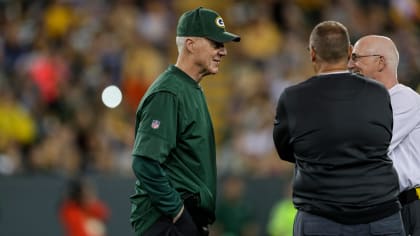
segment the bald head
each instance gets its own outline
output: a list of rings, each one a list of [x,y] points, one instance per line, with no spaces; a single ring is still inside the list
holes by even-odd
[[[393,41],[388,37],[377,35],[369,35],[361,38],[354,44],[352,58],[349,62],[349,69],[353,71],[375,79],[385,84],[386,87],[392,87],[397,81],[397,72],[399,60],[399,53]]]
[[[387,63],[392,68],[396,71],[398,66],[399,60],[399,54],[397,49],[393,41],[389,38],[385,36],[375,35],[369,35],[361,38],[356,42],[355,47],[360,47],[364,49],[364,51],[370,54],[376,54],[384,56]]]

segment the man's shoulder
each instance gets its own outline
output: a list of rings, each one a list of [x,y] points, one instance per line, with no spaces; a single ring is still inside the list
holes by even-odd
[[[333,84],[341,82],[344,80],[350,81],[355,84],[360,83],[364,83],[367,78],[364,77],[356,74],[350,73],[341,73],[333,74],[335,73],[331,74],[317,75],[312,76],[305,80],[299,83],[286,88],[286,90],[291,91],[309,89],[313,89],[313,87],[322,87],[325,85],[329,84]],[[368,79],[367,83],[371,82]]]
[[[378,88],[384,91],[387,91],[384,85],[378,81],[366,76],[354,73],[349,73],[345,76],[352,79],[356,82],[354,83],[361,83],[367,86],[374,87]]]
[[[177,86],[176,79],[173,79],[171,73],[168,73],[168,70],[159,75],[152,83],[148,88],[146,92],[142,98],[140,102],[140,107],[139,105],[138,110],[145,106],[145,105],[150,103],[151,100],[157,97],[164,98],[161,96],[170,96],[177,97],[178,91],[180,90]]]
[[[370,93],[379,92],[377,93],[385,94],[389,97],[389,93],[386,87],[380,82],[372,78],[357,74],[353,73],[352,73],[349,75],[354,77],[356,81],[358,81],[363,84],[364,88],[365,86],[368,92]]]
[[[410,109],[419,110],[420,108],[420,94],[419,94],[411,88],[405,85],[401,84],[397,84],[389,90],[390,96],[391,96],[391,100],[394,110],[395,113],[403,113],[408,111],[406,110],[412,110]]]
[[[340,91],[347,94],[346,91],[348,92],[365,96],[370,96],[375,94],[384,97],[389,97],[388,91],[384,85],[377,81],[364,76],[353,73],[339,73],[341,74],[336,74],[316,75],[311,77],[306,80],[294,85],[288,87],[284,90],[283,94],[289,97],[297,96],[301,97],[304,96],[310,96],[314,94],[324,94],[326,97],[326,93],[331,94],[335,96],[344,96],[346,95],[339,92]]]
[[[400,83],[398,83],[389,90],[390,95],[393,96],[399,96],[397,97],[403,96],[407,98],[411,99],[414,101],[419,101],[420,99],[420,94],[414,90],[412,88]]]
[[[300,90],[304,89],[312,84],[316,82],[316,76],[312,76],[307,79],[296,84],[291,85],[286,88],[285,89],[284,91],[289,93]]]
[[[167,70],[159,75],[155,80],[150,86],[148,90],[148,94],[150,94],[158,92],[167,92],[171,93],[176,94],[181,90],[182,84],[182,80],[180,79],[180,75],[177,75],[179,74]]]

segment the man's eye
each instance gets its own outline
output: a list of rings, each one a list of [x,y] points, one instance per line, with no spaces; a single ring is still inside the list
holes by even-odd
[[[212,41],[212,46],[216,49],[225,47],[224,46],[224,44],[222,43]]]

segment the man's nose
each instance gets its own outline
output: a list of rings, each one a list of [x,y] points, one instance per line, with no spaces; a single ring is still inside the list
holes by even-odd
[[[223,49],[222,47],[220,51],[219,49],[219,54],[222,56],[226,56],[227,54],[227,50],[224,46]]]

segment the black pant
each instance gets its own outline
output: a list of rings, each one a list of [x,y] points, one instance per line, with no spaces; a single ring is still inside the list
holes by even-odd
[[[341,236],[353,236],[357,235],[370,236],[404,236],[405,234],[400,212],[398,212],[392,215],[370,223],[364,224],[349,225],[341,224],[323,217],[315,215],[302,211],[298,211],[294,224],[294,236],[312,236],[316,235]]]
[[[144,234],[144,236],[208,236],[208,228],[198,228],[194,222],[191,216],[186,208],[184,208],[184,211],[178,221],[172,224],[172,219],[165,216],[160,217]]]
[[[407,235],[414,236],[420,236],[420,200],[416,200],[409,203],[403,205],[401,212],[405,229]]]

